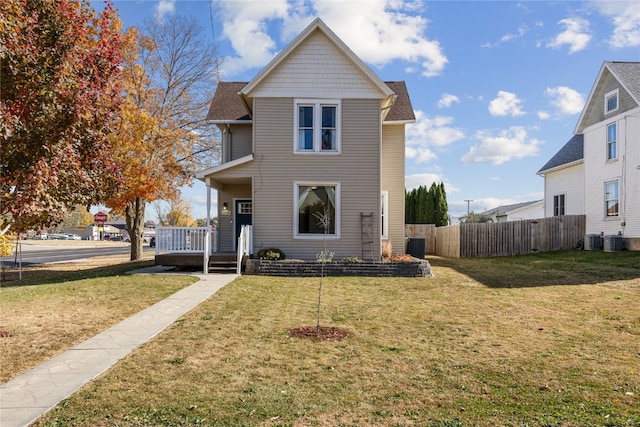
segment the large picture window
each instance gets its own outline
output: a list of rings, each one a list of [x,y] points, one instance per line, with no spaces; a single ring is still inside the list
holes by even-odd
[[[295,129],[294,136],[296,153],[340,153],[340,101],[334,100],[295,100]]]
[[[615,123],[614,123],[607,126],[607,160],[612,160],[617,158],[617,127]]]
[[[605,183],[605,209],[606,217],[617,217],[619,214],[619,185],[618,181],[613,181]]]
[[[335,238],[339,237],[340,221],[340,185],[337,183],[295,183],[294,187],[295,197],[295,237],[300,238],[321,238],[325,236],[326,231],[326,237]],[[327,221],[323,223],[323,217],[326,217]],[[325,223],[327,226],[325,230]]]

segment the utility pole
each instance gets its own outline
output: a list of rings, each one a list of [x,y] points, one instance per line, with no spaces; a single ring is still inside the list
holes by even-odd
[[[469,222],[470,210],[470,203],[474,201],[475,200],[465,200],[463,201],[467,202],[467,215],[466,222]]]

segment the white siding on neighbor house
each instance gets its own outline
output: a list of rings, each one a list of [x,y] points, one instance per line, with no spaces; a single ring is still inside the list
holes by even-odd
[[[360,212],[374,212],[374,230],[380,230],[380,100],[364,99],[342,99],[342,151],[340,155],[307,154],[293,154],[293,120],[294,102],[293,98],[258,98],[254,99],[255,172],[253,192],[254,214],[253,218],[254,251],[267,247],[278,247],[289,257],[313,260],[322,247],[322,239],[294,239],[294,182],[339,182],[341,187],[340,238],[328,240],[327,249],[335,253],[335,260],[348,256],[361,256]],[[380,258],[379,235],[374,248],[374,256]]]
[[[367,78],[363,74],[354,63],[320,31],[316,31],[304,41],[257,86],[251,93],[251,97],[280,97],[285,96],[315,98],[383,98],[380,90]]]
[[[585,215],[584,164],[580,163],[554,171],[548,172],[545,176],[545,190],[544,213],[545,218],[554,216],[554,196],[564,194],[565,198],[565,215]]]
[[[507,221],[513,221],[524,220],[537,219],[544,218],[544,202],[540,201],[539,203],[535,203],[519,209],[514,210],[508,213],[507,217]]]
[[[640,164],[640,133],[639,118],[631,115],[632,111],[611,118],[587,128],[584,133],[585,183],[586,192],[585,197],[585,208],[587,217],[586,226],[587,234],[603,233],[607,235],[617,234],[622,231],[626,237],[640,237],[640,202],[638,186],[639,174],[637,169]],[[605,214],[604,190],[605,182],[619,180],[619,216],[607,218]],[[617,125],[617,160],[606,161],[606,127],[615,121]],[[636,114],[640,113],[640,109],[635,109]]]
[[[388,191],[389,202],[388,203],[389,210],[388,215],[388,240],[391,244],[393,253],[405,253],[404,221],[405,215],[405,129],[404,125],[382,125],[382,191]]]

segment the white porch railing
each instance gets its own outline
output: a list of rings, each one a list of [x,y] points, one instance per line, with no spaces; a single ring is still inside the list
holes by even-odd
[[[242,260],[245,255],[251,255],[253,246],[252,225],[242,225],[241,232],[237,244],[237,274],[241,274]]]
[[[215,233],[210,231],[207,227],[156,227],[155,243],[156,245],[156,255],[161,252],[184,253],[204,253],[208,248],[209,254],[216,251],[216,244]],[[209,236],[210,242],[207,241]]]

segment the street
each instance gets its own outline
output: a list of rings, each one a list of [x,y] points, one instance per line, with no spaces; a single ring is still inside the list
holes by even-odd
[[[83,241],[32,241],[23,241],[21,245],[22,248],[21,259],[23,265],[53,263],[75,261],[100,256],[127,254],[130,252],[130,244],[117,242]],[[0,258],[3,264],[10,266],[14,266],[16,259],[15,250],[13,255],[7,256]],[[143,252],[148,255],[155,251],[146,244],[143,248]]]

